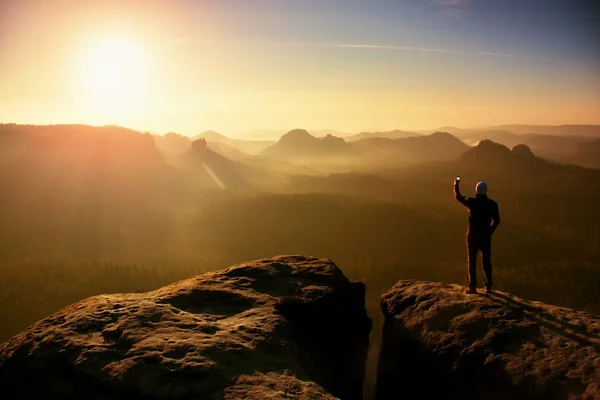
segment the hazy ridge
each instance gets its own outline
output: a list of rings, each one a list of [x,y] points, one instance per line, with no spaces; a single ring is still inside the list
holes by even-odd
[[[499,202],[503,223],[495,238],[494,257],[500,287],[521,296],[600,313],[596,280],[600,258],[600,170],[571,165],[539,157],[534,149],[524,146],[509,147],[487,140],[472,148],[447,132],[404,138],[368,138],[350,142],[333,136],[317,138],[305,131],[299,135],[308,145],[292,157],[273,142],[274,153],[248,154],[234,147],[227,153],[208,138],[192,147],[193,139],[174,134],[159,137],[113,126],[95,127],[76,125],[34,126],[0,125],[0,186],[4,190],[0,229],[3,319],[7,321],[4,339],[40,317],[81,297],[102,292],[147,290],[193,274],[275,254],[310,254],[331,258],[343,265],[349,277],[366,280],[370,293],[381,293],[403,276],[461,284],[464,279],[464,236],[466,220],[464,209],[452,199],[452,182],[456,174],[463,176],[463,192],[470,195],[477,180],[487,180],[491,197]],[[593,151],[590,146],[578,150]]]

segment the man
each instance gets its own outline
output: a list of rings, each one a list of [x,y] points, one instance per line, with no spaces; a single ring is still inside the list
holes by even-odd
[[[460,190],[460,177],[457,177],[454,182],[454,193],[455,199],[468,208],[469,214],[469,220],[467,234],[468,266],[469,283],[464,293],[472,294],[477,293],[476,287],[477,283],[476,277],[477,259],[478,252],[481,252],[485,283],[484,292],[491,293],[493,284],[491,258],[491,243],[492,235],[499,225],[500,221],[498,204],[487,196],[487,184],[483,182],[476,183],[476,196],[467,198],[461,195]]]

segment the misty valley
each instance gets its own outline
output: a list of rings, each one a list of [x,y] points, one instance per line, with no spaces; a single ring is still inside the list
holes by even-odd
[[[452,198],[452,180],[461,174],[464,195],[472,195],[476,181],[487,180],[491,197],[499,203],[503,222],[494,238],[493,260],[498,288],[531,299],[599,313],[600,237],[600,171],[589,162],[600,160],[600,153],[586,159],[580,152],[598,150],[600,127],[537,127],[541,133],[523,133],[537,128],[513,127],[519,134],[501,130],[438,132],[374,132],[344,137],[316,137],[303,130],[292,130],[275,142],[231,139],[211,131],[193,139],[172,133],[160,137],[114,126],[98,127],[74,125],[40,126],[5,124],[0,126],[2,208],[0,237],[1,255],[0,315],[3,321],[0,338],[7,339],[33,322],[81,298],[100,293],[148,291],[177,280],[244,261],[281,254],[306,254],[333,259],[350,278],[366,282],[370,314],[377,315],[378,296],[401,278],[464,284],[466,277],[465,235],[466,217],[463,208]]]
[[[454,176],[462,176],[462,193],[473,196],[475,182],[488,181],[490,197],[499,203],[503,222],[494,237],[493,262],[496,288],[525,298],[600,314],[600,210],[599,127],[512,127],[520,134],[498,129],[480,131],[449,129],[430,132],[367,132],[350,136],[314,136],[301,128],[287,132],[277,141],[231,139],[213,131],[191,138],[173,133],[159,136],[114,126],[97,127],[78,125],[36,126],[0,124],[0,186],[2,190],[0,250],[0,340],[5,340],[63,307],[93,295],[113,293],[145,293],[171,283],[242,262],[284,254],[303,254],[332,259],[349,279],[366,283],[366,308],[373,321],[365,375],[365,393],[374,393],[383,318],[380,309],[380,296],[402,278],[465,285],[466,279],[465,211],[451,194]],[[537,129],[543,133],[524,133],[519,130]]]

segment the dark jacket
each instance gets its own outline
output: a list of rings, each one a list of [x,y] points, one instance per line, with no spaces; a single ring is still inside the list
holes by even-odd
[[[469,221],[467,235],[486,236],[491,236],[499,225],[500,220],[498,204],[493,200],[484,195],[478,194],[474,197],[466,198],[460,194],[459,185],[454,185],[454,193],[455,199],[468,208],[469,212]]]

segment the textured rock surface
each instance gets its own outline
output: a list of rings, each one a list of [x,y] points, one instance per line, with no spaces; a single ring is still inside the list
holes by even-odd
[[[381,307],[385,317],[382,345],[378,368],[377,399],[397,399],[401,393],[412,392],[419,393],[421,398],[540,399],[600,399],[600,317],[591,314],[524,300],[503,292],[488,294],[469,295],[462,293],[462,287],[438,283],[411,281],[400,281],[381,297]]]
[[[149,293],[104,295],[89,298],[69,306],[30,327],[0,346],[0,398],[126,399],[301,399],[360,398],[371,323],[364,308],[365,284],[349,282],[331,260],[297,256],[284,256],[247,263],[178,282]]]

